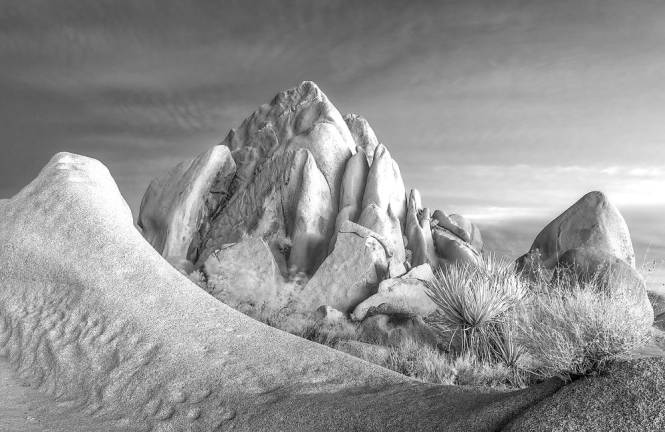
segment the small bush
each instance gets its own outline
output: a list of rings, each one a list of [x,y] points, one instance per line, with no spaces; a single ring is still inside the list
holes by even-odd
[[[454,356],[440,352],[434,348],[406,338],[402,343],[391,348],[384,367],[425,382],[452,385],[462,385],[498,388],[508,388],[523,387],[526,382],[525,377],[516,369],[501,363],[491,363],[480,361],[470,353]]]
[[[543,378],[558,376],[565,379],[578,375],[584,375],[604,370],[609,362],[627,357],[632,350],[644,344],[649,338],[650,326],[648,322],[635,314],[631,304],[625,297],[616,293],[610,296],[596,286],[593,281],[589,283],[560,283],[543,290],[519,309],[515,315],[515,323],[517,327],[517,343],[526,348],[534,362],[531,368],[531,372]]]
[[[528,290],[527,285],[513,270],[511,266],[489,257],[478,266],[467,264],[456,264],[436,271],[434,279],[428,283],[429,295],[439,309],[429,321],[442,330],[455,332],[461,335],[462,353],[468,353],[483,361],[490,361],[506,355],[513,356],[518,354],[517,348],[508,345],[513,343],[511,338],[504,337],[502,333],[505,321],[511,311],[526,298]]]

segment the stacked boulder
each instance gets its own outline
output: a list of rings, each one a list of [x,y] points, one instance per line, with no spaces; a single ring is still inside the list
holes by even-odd
[[[551,222],[537,235],[528,253],[519,258],[516,263],[516,269],[532,281],[550,277],[552,283],[587,283],[592,282],[607,294],[613,296],[626,296],[635,316],[642,317],[650,323],[654,320],[654,312],[647,295],[645,279],[635,270],[635,256],[627,224],[618,210],[602,192],[593,191],[587,194]]]
[[[389,295],[380,293],[388,304],[382,310],[403,312],[413,305],[413,313],[420,316],[432,307],[414,303],[427,303],[423,280],[405,274],[409,269],[424,266],[430,269],[419,273],[432,274],[432,268],[456,262],[479,262],[482,242],[478,228],[462,217],[423,208],[419,192],[414,189],[408,195],[398,166],[385,145],[380,143],[366,119],[354,114],[342,116],[316,84],[304,81],[300,86],[280,93],[268,104],[261,106],[236,129],[231,130],[222,143],[192,161],[183,163],[151,183],[142,201],[138,222],[145,238],[176,267],[187,274],[195,270],[202,273],[212,294],[229,304],[259,302],[282,308],[286,303],[312,313],[322,304],[350,315],[357,306],[376,294],[380,283],[403,287]],[[248,276],[254,267],[270,270],[263,283]],[[405,303],[397,293],[405,293],[406,286],[412,286]],[[275,271],[285,283],[274,282]],[[367,313],[355,313],[356,319],[363,319]],[[420,283],[402,283],[402,278]]]

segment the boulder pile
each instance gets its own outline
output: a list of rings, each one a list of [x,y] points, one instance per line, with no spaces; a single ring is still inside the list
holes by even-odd
[[[186,273],[200,271],[212,286],[210,292],[230,305],[239,302],[264,303],[277,309],[288,304],[313,313],[320,306],[332,307],[350,315],[357,306],[375,294],[381,282],[403,276],[409,269],[425,265],[430,269],[456,262],[478,262],[483,245],[479,229],[461,216],[423,207],[419,192],[412,188],[408,195],[398,166],[385,145],[381,144],[366,119],[356,114],[342,115],[313,82],[304,82],[297,87],[280,93],[253,113],[236,129],[231,130],[223,142],[189,162],[184,162],[151,183],[143,198],[137,223],[147,241],[178,269]],[[267,267],[278,269],[284,283],[296,279],[301,283],[272,284],[272,270],[268,272],[270,281],[263,283],[244,276],[256,264],[248,261],[247,250],[255,250],[260,262],[275,261]],[[416,302],[427,304],[422,284],[407,295]],[[220,279],[232,281],[235,287],[221,287]],[[429,310],[430,306],[417,305],[418,313]],[[352,316],[361,319],[366,313],[359,312]],[[274,257],[270,261],[265,254],[268,249]],[[276,285],[280,295],[270,294]],[[229,262],[220,264],[220,255]],[[262,239],[260,248],[254,239]]]

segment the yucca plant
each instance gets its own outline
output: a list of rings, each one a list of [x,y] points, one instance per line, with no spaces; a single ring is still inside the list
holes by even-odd
[[[484,259],[479,266],[466,263],[453,264],[436,270],[434,279],[427,284],[429,296],[439,309],[430,319],[431,323],[445,331],[453,331],[461,336],[462,352],[469,352],[483,362],[497,359],[497,350],[513,356],[519,354],[514,347],[505,347],[513,340],[503,338],[502,333],[503,324],[512,310],[526,297],[528,290],[526,283],[514,272],[509,264],[497,260],[490,256]]]

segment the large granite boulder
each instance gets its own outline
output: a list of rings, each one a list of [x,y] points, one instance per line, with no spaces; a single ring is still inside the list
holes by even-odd
[[[468,243],[478,252],[482,252],[483,248],[483,242],[481,233],[479,228],[474,224],[462,215],[456,214],[450,214],[448,219],[464,233],[464,237],[469,240],[464,240]]]
[[[536,237],[529,251],[539,250],[544,267],[552,268],[558,260],[560,255],[571,249],[582,248],[591,248],[598,249],[622,260],[635,267],[635,259],[633,247],[627,225],[616,207],[610,203],[606,196],[601,192],[590,192],[583,197],[545,227]]]
[[[229,188],[236,171],[236,166],[228,148],[217,146],[191,160],[179,163],[165,175],[155,179],[151,182],[142,199],[137,223],[148,242],[170,262],[178,268],[188,271],[187,252],[194,237],[198,235],[201,224],[206,222],[217,207],[223,204],[230,192]]]
[[[367,178],[362,204],[363,211],[369,206],[373,204],[385,212],[390,209],[400,222],[400,227],[404,226],[406,211],[406,194],[404,185],[399,168],[384,145],[378,145],[375,150],[373,160]]]
[[[356,305],[375,293],[378,285],[388,271],[389,263],[393,260],[394,252],[387,240],[378,234],[364,227],[349,221],[345,221],[339,230],[335,246],[331,253],[308,282],[300,296],[300,301],[305,309],[313,311],[322,305],[326,305],[346,313],[350,313]]]
[[[366,299],[355,308],[351,316],[354,321],[362,321],[369,314],[374,312],[389,315],[398,314],[412,316],[426,316],[436,311],[437,307],[427,293],[426,282],[431,281],[434,277],[430,264],[423,264],[413,268],[406,274],[400,277],[383,280],[378,287],[377,293]]]
[[[228,305],[237,308],[239,304],[260,307],[266,306],[272,310],[278,310],[289,302],[289,293],[285,288],[278,263],[275,261],[273,253],[268,245],[263,239],[255,237],[246,237],[238,243],[226,245],[221,249],[210,254],[203,267],[207,282],[207,289],[214,297]]]
[[[400,221],[394,213],[390,205],[385,211],[374,203],[370,203],[367,207],[365,207],[358,220],[358,224],[376,233],[386,240],[394,256],[393,262],[402,263],[406,260],[406,254]]]
[[[447,265],[459,263],[463,263],[478,264],[482,258],[479,252],[469,244],[450,231],[438,225],[432,228],[432,235],[437,256],[438,256],[440,265]]]
[[[377,138],[373,130],[366,119],[359,115],[355,114],[345,114],[344,119],[352,135],[357,146],[364,151],[369,165],[372,165],[375,151],[379,143]]]

